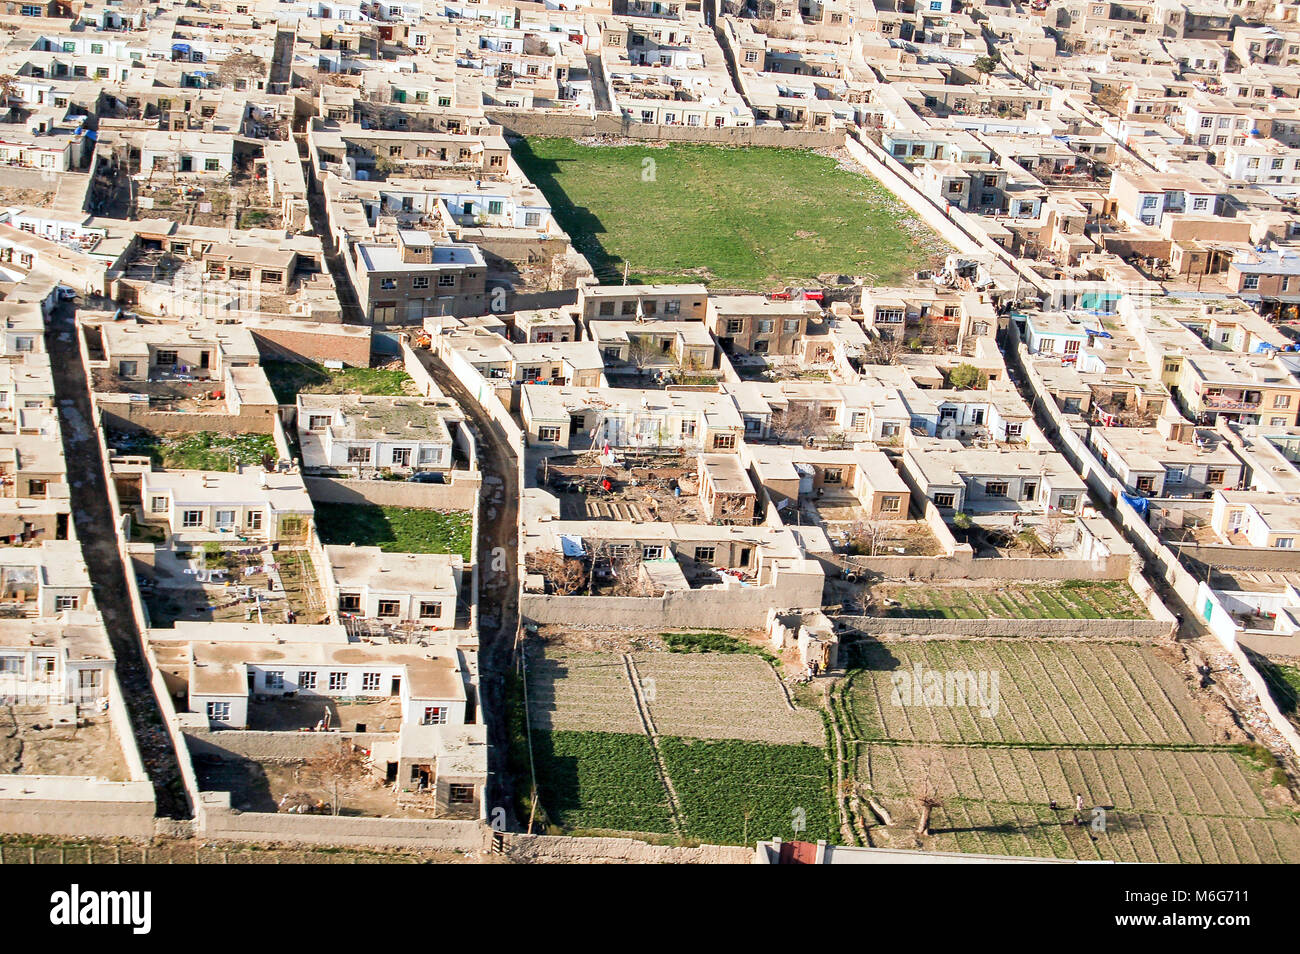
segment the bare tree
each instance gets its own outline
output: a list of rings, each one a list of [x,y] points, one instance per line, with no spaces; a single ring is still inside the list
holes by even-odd
[[[860,555],[877,556],[881,548],[889,537],[889,525],[887,521],[875,520],[865,520],[854,523],[849,529],[849,539],[854,548]]]
[[[1049,553],[1057,553],[1062,551],[1068,543],[1073,541],[1069,538],[1076,532],[1073,523],[1073,518],[1057,507],[1049,507],[1038,529],[1038,535]]]
[[[317,778],[331,790],[331,800],[332,814],[338,816],[341,807],[340,794],[367,775],[368,767],[367,760],[362,750],[349,740],[341,739],[334,743],[325,745],[319,753],[304,764],[304,770]]]
[[[587,582],[587,572],[582,560],[572,557],[565,557],[560,551],[548,551],[529,555],[530,570],[541,573],[556,595],[568,596],[582,589]]]
[[[810,438],[825,436],[827,428],[816,405],[807,403],[789,404],[786,409],[773,414],[769,428],[770,433],[784,441],[804,443]]]
[[[930,834],[930,825],[933,809],[942,807],[943,801],[939,793],[939,779],[944,769],[934,751],[928,751],[910,761],[909,769],[911,792],[918,809],[918,819],[914,833],[918,839],[926,837]]]
[[[902,341],[891,334],[881,334],[870,342],[866,348],[866,357],[869,364],[882,365],[895,365],[906,350]]]
[[[217,71],[217,78],[222,85],[233,88],[237,88],[237,81],[242,79],[246,82],[267,76],[268,66],[264,59],[254,54],[248,53],[234,53],[223,61]]]

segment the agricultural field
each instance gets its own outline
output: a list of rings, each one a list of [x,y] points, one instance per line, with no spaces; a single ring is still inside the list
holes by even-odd
[[[924,846],[933,850],[1142,862],[1300,862],[1300,827],[1284,773],[1267,749],[1231,742],[1223,727],[1215,728],[1176,667],[1170,650],[1153,645],[1052,640],[894,640],[862,646],[859,667],[836,695],[833,715],[851,753],[846,767],[860,796],[872,798],[890,814],[891,825],[873,825],[874,843],[912,848],[920,792],[936,800]],[[891,674],[920,671],[997,673],[996,703],[986,715],[979,699],[937,695],[927,704],[891,681]],[[1075,795],[1084,799],[1083,825],[1073,825]],[[1101,830],[1089,828],[1095,806],[1103,809]]]
[[[202,470],[216,472],[229,472],[241,465],[261,465],[265,458],[276,459],[279,455],[271,434],[248,433],[224,435],[209,431],[160,434],[149,432],[127,433],[111,432],[107,435],[107,443],[121,452],[132,454],[147,454],[156,466],[171,469]]]
[[[294,404],[299,393],[398,396],[415,393],[414,384],[404,370],[399,367],[377,369],[371,368],[347,367],[335,372],[315,362],[265,361],[261,364],[279,404]]]
[[[978,640],[933,640],[866,644],[862,651],[863,669],[855,673],[847,695],[849,716],[859,738],[973,744],[1026,744],[1197,745],[1212,742],[1213,733],[1190,699],[1179,675],[1148,646],[1086,642]],[[986,719],[978,705],[899,705],[894,700],[893,672],[914,673],[919,665],[923,671],[997,673],[997,709]]]
[[[341,504],[317,504],[315,510],[315,518],[318,531],[324,544],[375,546],[386,552],[460,554],[468,565],[471,561],[472,515],[468,512],[380,506]]]
[[[734,655],[639,653],[634,655],[634,666],[643,687],[651,717],[658,731],[666,735],[708,739],[720,738],[782,744],[822,745],[826,734],[822,721],[817,712],[791,709],[773,667],[756,656]]]
[[[667,793],[657,774],[650,740],[645,735],[596,731],[533,732],[533,752],[543,804],[551,822],[566,830],[638,832],[667,834],[673,831]]]
[[[533,138],[513,144],[514,155],[526,176],[544,192],[558,221],[604,283],[621,283],[625,264],[633,283],[700,282],[722,288],[764,290],[789,283],[813,283],[821,273],[869,276],[873,284],[899,284],[949,251],[944,242],[876,179],[848,168],[835,158],[800,150],[693,145],[645,146],[586,146],[569,139]]]
[[[665,737],[659,741],[667,769],[680,801],[686,835],[704,842],[716,844],[747,844],[773,836],[813,841],[835,841],[838,829],[829,787],[829,769],[822,748],[812,745],[784,745]]]
[[[830,795],[829,766],[823,746],[825,731],[819,713],[793,708],[770,664],[758,655],[739,652],[580,652],[532,648],[528,652],[527,708],[532,724],[532,749],[541,801],[548,823],[566,831],[615,830],[651,833],[723,844],[739,844],[772,835],[831,838],[838,828]],[[613,795],[627,775],[631,802],[625,805]],[[515,717],[517,739],[523,731],[521,718]]]
[[[1149,619],[1150,615],[1137,595],[1126,582],[1073,580],[1060,583],[1024,583],[1006,582],[986,587],[975,586],[895,585],[872,588],[873,614],[889,617],[965,619]]]

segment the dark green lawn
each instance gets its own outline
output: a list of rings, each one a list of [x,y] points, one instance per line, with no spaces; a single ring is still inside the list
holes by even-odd
[[[315,518],[318,532],[324,544],[375,546],[386,552],[427,553],[459,553],[469,564],[472,527],[471,516],[468,512],[342,504],[318,504],[315,508]]]
[[[268,434],[248,433],[224,435],[209,431],[161,435],[150,432],[127,434],[109,432],[108,444],[121,451],[134,454],[148,454],[154,464],[169,469],[203,470],[217,472],[232,471],[235,465],[261,465],[267,457],[273,460],[279,456],[273,437]]]
[[[841,169],[833,158],[793,149],[735,148],[696,145],[588,147],[569,139],[531,138],[514,144],[514,156],[527,176],[545,193],[560,224],[591,263],[602,283],[621,283],[625,261],[634,283],[696,281],[717,287],[762,290],[788,283],[812,283],[822,273],[869,276],[874,284],[896,283],[948,251],[948,247],[876,179]]]

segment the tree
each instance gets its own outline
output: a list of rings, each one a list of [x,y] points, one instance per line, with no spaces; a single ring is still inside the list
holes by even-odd
[[[20,91],[18,83],[18,77],[12,74],[0,74],[0,105],[7,109],[12,105],[12,101],[19,98]]]
[[[788,404],[785,409],[774,413],[769,426],[770,433],[784,441],[804,443],[809,439],[825,435],[827,429],[816,405],[811,403]]]
[[[983,372],[971,364],[963,362],[952,368],[948,374],[948,382],[951,387],[958,389],[983,388],[987,381]]]
[[[349,740],[341,739],[335,743],[324,746],[320,752],[304,764],[304,770],[318,779],[331,790],[332,815],[338,816],[341,806],[340,795],[352,785],[364,778],[368,771],[368,760],[362,750]]]
[[[1049,553],[1061,552],[1067,544],[1067,536],[1074,534],[1073,519],[1057,507],[1050,507],[1046,513],[1042,523],[1038,530],[1038,535]]]
[[[560,551],[549,551],[530,555],[531,569],[542,574],[556,595],[565,596],[571,595],[583,588],[587,581],[587,572],[581,559],[564,556]]]
[[[984,75],[990,74],[997,68],[1000,63],[1000,54],[996,52],[994,54],[982,56],[976,59],[974,63],[975,70]]]
[[[918,809],[918,819],[914,833],[919,839],[930,835],[930,824],[933,809],[942,807],[943,801],[939,794],[939,785],[938,780],[942,774],[943,768],[937,756],[931,751],[910,760],[909,772],[911,792]]]
[[[889,536],[889,526],[887,521],[873,520],[865,520],[852,524],[849,533],[850,542],[858,554],[873,557],[879,555],[880,549]]]
[[[266,61],[257,55],[249,53],[235,53],[225,59],[220,66],[217,72],[217,78],[222,85],[234,88],[238,87],[237,81],[241,79],[247,81],[265,77],[269,71]]]
[[[905,350],[902,342],[890,334],[882,334],[870,341],[866,348],[866,356],[868,363],[876,365],[895,365]]]

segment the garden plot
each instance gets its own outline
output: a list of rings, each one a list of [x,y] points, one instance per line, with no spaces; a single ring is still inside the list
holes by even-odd
[[[629,733],[640,733],[645,730],[638,713],[626,665],[621,655],[610,653],[548,653],[543,657],[528,659],[528,700],[530,717],[534,730],[568,730]]]
[[[639,653],[633,658],[654,725],[660,734],[709,739],[729,739],[788,744],[801,743],[821,746],[825,737],[822,721],[815,712],[792,709],[770,665],[758,656],[738,655]]]
[[[1061,583],[1018,583],[1005,581],[993,586],[888,585],[873,587],[871,594],[871,613],[878,616],[912,618],[980,619],[1148,619],[1150,615],[1136,593],[1124,581],[1065,581]]]
[[[673,831],[667,793],[656,771],[649,737],[624,733],[555,731],[533,733],[533,756],[536,766],[542,803],[551,822],[567,830],[669,833]]]
[[[1115,814],[1108,816],[1106,832],[1094,837],[1086,826],[1076,827],[1068,823],[1068,812],[1053,812],[1045,806],[1027,806],[974,802],[950,802],[934,810],[931,835],[927,840],[928,850],[1039,856],[1127,862],[1196,863],[1294,863],[1300,860],[1300,828],[1292,819],[1253,819],[1185,816],[1165,814]]]
[[[868,642],[863,648],[863,669],[854,673],[847,699],[854,730],[860,739],[889,739],[924,742],[1149,745],[1197,745],[1214,741],[1214,733],[1195,707],[1179,674],[1150,646],[1102,643],[978,640]],[[987,718],[976,700],[964,705],[897,705],[892,677],[897,672],[915,673],[919,665],[921,672],[983,672],[997,675],[997,705]]]
[[[774,745],[752,742],[662,738],[660,748],[681,805],[686,834],[711,844],[748,844],[771,837],[796,838],[803,841],[836,840],[837,824],[830,796],[828,763],[821,748],[810,745]]]
[[[875,746],[860,745],[855,775],[884,798],[910,797],[918,771],[929,776],[940,798],[1047,807],[1053,799],[1072,810],[1074,793],[1083,793],[1087,806],[1107,805],[1116,813],[1151,813],[1262,818],[1269,812],[1231,749],[1192,751],[1163,749],[1042,749],[967,746],[953,747]]]

